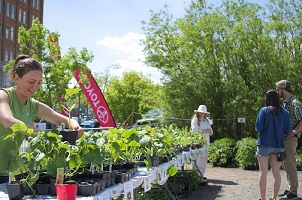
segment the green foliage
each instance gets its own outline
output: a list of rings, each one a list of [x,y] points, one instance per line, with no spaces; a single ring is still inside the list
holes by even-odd
[[[39,90],[35,94],[35,98],[51,107],[55,105],[59,109],[64,102],[64,100],[57,97],[66,93],[64,89],[68,88],[70,81],[74,76],[75,70],[80,70],[82,79],[83,77],[83,73],[90,73],[90,69],[87,67],[87,63],[93,61],[93,55],[85,47],[79,52],[74,48],[70,47],[65,55],[61,55],[60,50],[59,41],[60,35],[56,32],[51,32],[40,23],[38,19],[34,19],[31,28],[27,29],[24,27],[20,27],[18,34],[18,42],[20,45],[20,54],[25,54],[30,56],[41,62],[44,68],[43,81]],[[12,60],[4,67],[6,71],[13,66],[14,60]]]
[[[236,140],[234,139],[228,138],[225,138],[217,140],[210,145],[208,149],[208,159],[212,164],[215,162],[219,162],[224,165],[229,165],[234,163],[234,159],[236,154],[237,149],[235,148],[236,144]]]
[[[137,119],[141,118],[141,116],[136,114],[144,114],[152,108],[159,107],[161,101],[160,97],[161,93],[160,85],[152,83],[150,79],[148,79],[140,73],[132,72],[123,73],[123,78],[112,77],[107,84],[105,92],[104,90],[104,95],[113,115],[115,119],[121,122],[127,121],[128,125],[132,125]]]
[[[237,140],[236,147],[237,151],[236,153],[235,160],[238,164],[238,166],[244,169],[244,168],[248,167],[248,166],[256,163],[257,165],[258,161],[256,155],[257,143],[257,139],[251,138],[244,138],[238,141]]]
[[[143,191],[138,192],[137,196],[137,200],[158,200],[160,194],[160,199],[163,200],[169,200],[172,198],[168,195],[170,194],[164,189],[160,190],[162,191],[152,191],[152,190],[146,193],[142,190]]]
[[[290,77],[294,92],[298,96],[302,96],[302,88],[299,82],[302,69],[300,65],[301,61],[302,30],[300,26],[302,7],[302,1],[276,0],[268,2],[269,10],[254,3],[232,0],[234,1],[224,1],[219,5],[211,5],[211,1],[191,1],[186,8],[186,14],[182,17],[175,19],[169,14],[169,10],[165,8],[157,13],[152,12],[150,20],[143,23],[143,28],[146,38],[143,42],[147,65],[158,68],[165,76],[163,83],[163,99],[164,104],[162,108],[167,113],[168,117],[191,118],[193,110],[201,104],[206,104],[214,121],[213,126],[214,132],[213,139],[218,139],[228,137],[236,139],[247,137],[255,137],[257,133],[254,130],[255,119],[259,109],[264,105],[263,91],[275,87],[274,82]],[[242,124],[236,122],[238,117],[246,117],[246,123]],[[280,75],[279,71],[285,72]]]
[[[179,177],[183,177],[184,175],[182,171],[178,171],[175,175],[175,177],[173,177],[169,180],[172,186],[175,190],[178,193],[182,193],[182,192],[188,184],[188,180],[185,178],[177,178]],[[198,185],[200,185],[202,181],[202,179],[198,174],[196,170],[186,170],[186,174],[192,185],[192,189],[196,189]]]
[[[74,109],[76,104],[75,103],[75,97],[76,99],[75,95],[79,93],[82,90],[79,88],[69,88],[64,90],[67,92],[65,93],[64,98],[66,100],[66,104],[65,105],[67,106],[62,105],[62,107],[64,107],[68,112],[68,126],[70,131],[71,110],[72,111]]]

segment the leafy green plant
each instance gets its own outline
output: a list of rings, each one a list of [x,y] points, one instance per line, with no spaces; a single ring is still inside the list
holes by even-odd
[[[238,141],[237,141],[236,145],[237,153],[236,151],[235,161],[238,163],[239,167],[243,168],[243,169],[249,166],[249,165],[253,165],[258,163],[258,161],[255,153],[257,148],[257,140],[253,138],[244,138]]]
[[[137,161],[141,155],[139,139],[140,137],[138,132],[134,129],[125,130],[121,129],[123,130],[121,139],[119,145],[120,143],[121,149],[121,158],[127,163],[133,163]]]
[[[209,146],[208,153],[208,158],[210,162],[210,163],[219,162],[223,165],[229,165],[234,163],[234,159],[237,151],[235,147],[236,145],[236,140],[234,139],[228,138],[225,138],[217,140]]]
[[[22,176],[26,175],[26,178],[21,181],[25,183],[33,190],[32,185],[36,183],[36,182],[39,178],[39,169],[41,161],[44,157],[44,156],[45,155],[41,154],[40,155],[35,157],[31,157],[31,159],[37,164],[31,165],[29,165],[27,161],[28,157],[25,156],[26,152],[20,152],[19,154],[19,150],[13,150],[9,152],[12,156],[9,166],[9,171],[13,173],[15,176],[18,170],[21,174],[22,178],[25,178]],[[5,137],[4,140],[10,139],[14,141],[16,141],[15,142],[17,146],[20,141],[22,141],[23,137],[19,132],[26,133],[29,135],[33,134],[33,129],[29,129],[25,124],[21,124],[15,123],[11,128],[13,132]],[[35,193],[33,193],[33,196],[35,196]]]
[[[78,140],[77,144],[80,148],[78,152],[78,154],[80,157],[81,164],[78,166],[82,168],[87,164],[95,164],[100,167],[103,163],[106,154],[104,146],[105,142],[105,139],[101,133],[102,132],[98,132],[88,131],[90,132],[85,132],[82,137]]]
[[[68,126],[70,131],[71,110],[72,111],[74,109],[76,104],[75,103],[75,95],[79,93],[82,90],[79,88],[70,88],[66,89],[66,94],[65,92],[64,98],[66,101],[66,106],[62,105],[63,108],[67,110],[68,114]]]
[[[119,144],[119,140],[121,139],[121,135],[120,132],[119,132],[114,129],[110,129],[108,132],[104,132],[103,138],[105,139],[104,147],[106,152],[105,161],[109,163],[109,165],[112,165],[113,163],[117,163],[120,158],[121,148]]]

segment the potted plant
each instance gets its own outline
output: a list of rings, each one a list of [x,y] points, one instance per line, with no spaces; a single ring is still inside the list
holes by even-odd
[[[81,147],[78,153],[81,159],[81,163],[79,169],[81,172],[85,173],[85,166],[90,165],[89,173],[85,174],[88,176],[79,176],[83,174],[77,174],[79,182],[79,190],[78,194],[85,196],[89,196],[94,195],[94,193],[98,192],[104,189],[104,184],[107,183],[108,176],[107,173],[105,174],[101,168],[105,157],[105,152],[104,147],[105,141],[100,132],[87,131],[78,141],[76,145]]]
[[[235,156],[237,151],[235,147],[236,145],[236,140],[231,138],[225,138],[217,140],[210,145],[208,149],[208,158],[211,164],[212,162],[213,166],[228,166],[235,163],[234,162]]]
[[[153,166],[156,166],[160,164],[160,160],[165,157],[170,156],[172,149],[172,131],[170,131],[162,127],[163,128],[153,128],[149,126],[146,126],[140,130],[141,138],[139,142],[140,142],[142,151],[144,156],[145,156],[145,160],[144,161],[146,165],[148,170]]]
[[[9,166],[9,170],[13,175],[17,175],[18,172],[20,172],[20,174],[18,174],[19,178],[16,180],[12,180],[14,176],[11,176],[10,180],[11,180],[7,185],[8,195],[9,193],[10,198],[15,199],[13,198],[21,197],[21,199],[24,195],[24,188],[25,186],[29,186],[32,191],[32,186],[38,178],[38,176],[34,170],[31,166],[28,166],[23,156],[24,152],[19,153],[19,151],[17,150],[13,150],[9,152],[12,156]],[[3,139],[6,140],[12,140],[16,143],[16,147],[20,145],[18,143],[22,142],[24,136],[20,134],[20,132],[24,132],[28,134],[29,134],[33,133],[33,129],[28,129],[26,125],[24,124],[20,124],[16,123],[11,127],[12,131],[12,133],[8,135]],[[38,158],[36,162],[39,162]],[[34,191],[32,195],[35,195]],[[25,172],[27,173],[22,173]]]
[[[66,94],[65,92],[64,98],[66,101],[65,107],[63,104],[62,106],[68,113],[68,128],[70,129],[65,129],[65,125],[63,123],[60,131],[60,133],[63,137],[62,139],[63,141],[67,141],[71,144],[74,145],[76,141],[78,132],[70,130],[71,111],[75,108],[75,95],[79,93],[81,89],[79,88],[69,88],[67,89],[66,90]]]
[[[235,147],[237,150],[235,158],[235,161],[238,163],[239,167],[240,167],[246,170],[257,170],[259,169],[258,162],[257,158],[255,154],[257,147],[257,140],[254,138],[244,138],[236,142],[236,146]]]
[[[24,196],[24,190],[23,183],[18,181],[12,181],[6,184],[6,185],[8,193],[8,196],[10,200],[21,200]]]

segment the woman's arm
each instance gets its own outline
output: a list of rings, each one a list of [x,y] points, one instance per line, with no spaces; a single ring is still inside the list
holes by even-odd
[[[63,123],[64,123],[67,127],[69,122],[67,117],[55,111],[45,104],[40,102],[39,101],[38,110],[38,117],[42,118],[46,120],[55,124],[60,125]],[[81,128],[76,120],[70,119],[69,129],[72,130],[77,130],[78,132],[78,138],[82,136],[84,132],[84,129]]]
[[[24,124],[25,124],[25,123],[19,120],[14,117],[10,107],[9,104],[9,99],[8,95],[4,90],[0,90],[0,122],[4,127],[5,128],[10,129],[15,123]],[[36,131],[40,130],[38,129],[37,129],[30,124],[26,124],[27,126],[28,128],[32,128]],[[24,135],[26,135],[25,131],[21,133]]]

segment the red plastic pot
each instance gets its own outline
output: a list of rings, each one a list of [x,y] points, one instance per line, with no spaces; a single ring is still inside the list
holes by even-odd
[[[57,198],[59,200],[76,200],[77,190],[77,184],[56,184],[56,188]]]

